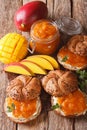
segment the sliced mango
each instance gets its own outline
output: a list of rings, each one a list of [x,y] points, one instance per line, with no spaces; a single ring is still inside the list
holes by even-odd
[[[28,59],[27,60],[31,61],[35,63],[44,69],[50,70],[54,70],[54,69],[50,62],[47,60],[41,57],[35,56],[30,56],[26,58]]]
[[[55,69],[56,69],[60,68],[58,62],[52,57],[48,55],[34,55],[36,56],[44,58],[50,62]]]
[[[10,63],[12,64],[5,65],[4,69],[6,72],[10,72],[18,74],[31,75],[33,76],[34,74],[27,66],[23,65],[20,63]]]
[[[43,75],[48,73],[38,65],[35,63],[28,60],[24,60],[21,62],[20,63],[26,66],[34,73],[39,74],[43,74]]]

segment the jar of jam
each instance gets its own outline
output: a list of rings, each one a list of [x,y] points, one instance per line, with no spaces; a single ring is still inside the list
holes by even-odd
[[[29,48],[29,52],[30,50],[32,54],[34,51],[41,54],[50,54],[54,53],[57,49],[59,45],[60,39],[59,28],[58,30],[57,25],[56,23],[52,21],[46,20],[42,19],[44,20],[39,20],[32,25],[30,32],[30,40],[29,45],[31,49],[31,51]]]

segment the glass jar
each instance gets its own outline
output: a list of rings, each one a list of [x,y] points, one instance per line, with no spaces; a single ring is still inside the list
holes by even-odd
[[[46,20],[42,19],[44,20],[39,20],[32,25],[30,32],[30,41],[29,45],[31,48],[31,50],[29,49],[31,52],[32,53],[34,53],[34,51],[41,54],[50,54],[54,53],[57,49],[59,45],[60,39],[59,29],[58,28],[56,23],[52,21]]]
[[[63,44],[67,42],[71,37],[75,35],[83,33],[82,32],[82,27],[80,23],[78,23],[80,22],[76,20],[76,19],[68,17],[63,17],[65,16],[61,17],[60,19],[56,20],[56,24],[57,24],[60,31],[61,36],[61,40]]]

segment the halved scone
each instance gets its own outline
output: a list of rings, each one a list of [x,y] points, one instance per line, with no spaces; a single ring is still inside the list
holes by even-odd
[[[41,111],[41,102],[40,97],[41,87],[40,80],[37,78],[24,75],[21,75],[17,77],[8,83],[10,84],[8,85],[6,90],[7,94],[4,105],[4,110],[6,114],[9,118],[15,122],[20,123],[25,123],[36,118],[40,113]]]
[[[70,41],[66,44],[68,45],[63,46],[59,51],[57,55],[57,58],[59,62],[63,67],[68,69],[71,70],[76,70],[83,69],[87,67],[87,36],[83,35],[77,35],[73,37],[70,39]]]
[[[61,96],[67,95],[71,92],[73,92],[77,90],[78,88],[78,80],[76,74],[74,72],[68,71],[64,70],[66,71],[62,70],[53,70],[55,71],[50,71],[47,75],[42,78],[42,85],[45,91],[51,95],[54,96],[58,97],[56,96],[60,97]]]
[[[79,84],[77,77],[77,75],[75,73],[68,70],[53,70],[55,71],[51,71],[47,74],[49,75],[44,76],[42,80],[42,85],[45,91],[51,95],[52,110],[56,111],[58,115],[59,114],[63,116],[71,116],[71,117],[82,115],[86,113],[87,109],[87,95],[82,92],[79,88],[78,86]]]
[[[57,106],[56,109],[54,111],[58,112],[56,113],[61,115],[64,116],[72,116],[70,117],[75,116],[84,115],[87,111],[87,95],[83,93],[83,92],[78,89],[78,90],[73,92],[68,95],[60,97],[58,97],[52,96],[51,99],[52,106],[56,106],[57,104],[58,108]]]
[[[26,101],[22,101],[22,102],[14,100],[10,97],[7,97],[5,100],[4,106],[4,110],[7,116],[13,121],[19,123],[24,123],[29,122],[29,121],[34,119],[40,114],[41,110],[41,102],[40,97],[39,97],[35,99]]]

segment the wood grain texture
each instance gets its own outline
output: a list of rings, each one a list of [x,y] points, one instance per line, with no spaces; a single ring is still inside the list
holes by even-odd
[[[77,117],[79,118],[75,119],[75,125],[74,123],[75,130],[87,130],[87,113],[85,116]]]
[[[0,38],[6,34],[10,32],[17,31],[19,30],[16,30],[14,23],[14,15],[16,11],[22,3],[22,1],[20,0],[13,0],[15,1],[11,0],[2,0],[4,1],[0,0]]]
[[[66,16],[71,17],[71,1],[69,0],[54,0],[54,13],[53,14],[55,19],[57,19],[61,17],[62,16]]]
[[[53,111],[48,113],[49,121],[49,125],[48,130],[75,130],[73,128],[73,124],[74,120],[72,119],[62,117],[58,115],[55,114],[57,113],[54,113]]]
[[[48,15],[50,18],[54,18],[54,13],[53,15],[54,9],[54,0],[47,0],[48,13]]]
[[[16,124],[9,120],[5,114],[4,111],[4,107],[3,109],[4,105],[4,100],[6,96],[5,90],[7,85],[9,81],[8,80],[7,74],[3,71],[3,64],[0,63],[0,130],[16,130]]]
[[[15,12],[19,7],[20,6],[22,5],[22,1],[20,0],[13,0],[15,1],[11,0],[0,0],[0,38],[6,34],[10,32],[14,32],[15,31],[19,32],[20,31],[16,30],[14,23],[14,14]],[[3,68],[3,66],[0,62],[0,130],[16,130],[16,124],[9,120],[5,114],[4,115],[4,110],[3,110],[5,95],[6,95],[5,93],[5,89],[7,85],[8,81],[8,78],[4,71],[2,70]]]
[[[72,13],[73,17],[79,21],[82,25],[84,29],[84,33],[85,31],[87,35],[87,0],[73,0],[73,8]]]
[[[53,15],[53,19],[57,21],[62,17],[64,16],[69,17],[71,17],[71,0],[61,0],[63,1],[59,0],[54,0],[54,6]],[[61,46],[65,44],[66,44],[66,43],[68,40],[69,39],[66,34],[62,33],[61,34],[61,41],[60,39],[61,43]]]

